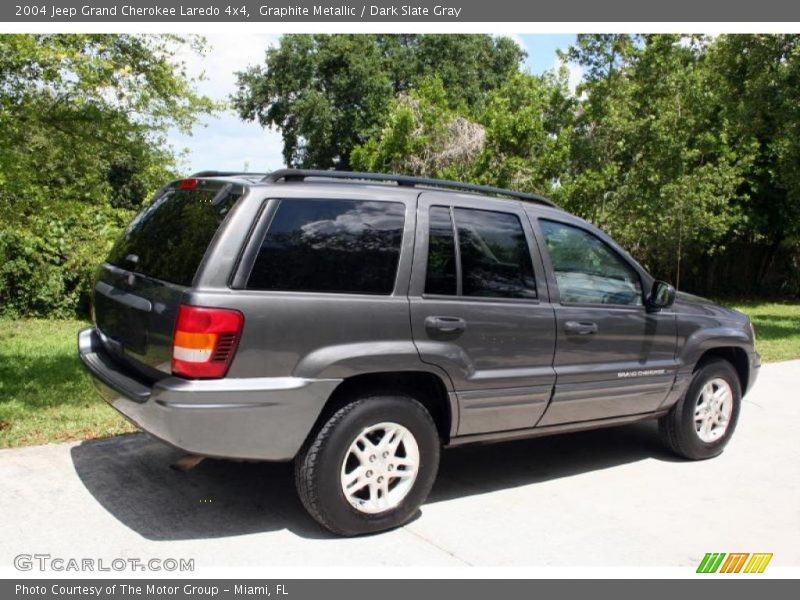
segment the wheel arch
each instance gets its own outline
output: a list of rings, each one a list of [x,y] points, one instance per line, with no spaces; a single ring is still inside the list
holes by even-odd
[[[371,394],[405,394],[420,402],[428,411],[433,419],[443,443],[447,444],[454,432],[458,422],[458,406],[454,395],[448,390],[447,383],[443,377],[430,371],[418,370],[414,371],[383,371],[364,373],[344,378],[330,395],[309,435],[312,436],[335,412],[355,398]]]
[[[738,346],[719,346],[707,349],[701,354],[696,363],[693,372],[695,372],[711,360],[716,359],[721,359],[730,363],[734,368],[738,376],[740,387],[742,394],[748,389],[749,377],[749,361],[748,356],[745,350]]]

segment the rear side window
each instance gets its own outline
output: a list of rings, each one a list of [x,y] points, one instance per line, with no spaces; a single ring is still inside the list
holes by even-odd
[[[451,218],[451,211],[448,207],[433,206],[429,214],[429,244],[425,288],[426,294],[511,298],[538,298],[530,252],[521,222],[515,214],[475,209],[455,208],[452,212],[455,218],[455,231]]]
[[[263,242],[248,280],[247,289],[290,291],[378,294],[390,295],[394,287],[401,246],[405,211],[403,203],[341,200],[293,200],[281,200]]]
[[[470,296],[518,298],[536,298],[537,294],[531,258],[521,223],[515,214],[478,210],[456,208],[455,213],[461,261],[463,295]]]
[[[109,263],[153,278],[186,286],[190,285],[209,245],[220,225],[242,194],[241,188],[219,183],[192,189],[170,188],[156,198],[136,216],[120,239],[116,242],[107,259]]]
[[[448,295],[457,295],[457,279],[455,241],[450,211],[448,207],[435,206],[430,209],[429,216],[429,241],[425,290],[425,294]]]

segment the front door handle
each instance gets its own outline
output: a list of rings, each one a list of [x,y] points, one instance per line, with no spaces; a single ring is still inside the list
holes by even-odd
[[[441,333],[458,333],[463,332],[466,328],[466,321],[463,319],[458,317],[442,316],[430,316],[425,319],[425,326],[427,330],[432,330]]]
[[[593,322],[589,322],[567,321],[564,325],[565,332],[580,335],[586,335],[595,334],[598,330],[597,324]]]

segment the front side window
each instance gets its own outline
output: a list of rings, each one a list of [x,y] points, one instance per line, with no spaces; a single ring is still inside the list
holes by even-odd
[[[553,221],[539,220],[555,275],[562,303],[578,303],[632,305],[642,305],[642,291],[640,279],[635,270],[604,242],[594,235],[580,228]]]
[[[404,207],[403,203],[341,200],[293,200],[281,200],[258,254],[247,284],[247,289],[287,291],[381,294],[387,295],[393,292],[400,253],[404,222]]]
[[[458,295],[458,272],[461,276],[460,294],[464,296],[499,298],[538,298],[530,252],[520,220],[515,214],[476,209],[456,208],[451,212],[456,221],[454,232],[450,208],[435,206],[430,209],[429,248],[425,288],[425,294]],[[456,253],[456,238],[458,249]]]

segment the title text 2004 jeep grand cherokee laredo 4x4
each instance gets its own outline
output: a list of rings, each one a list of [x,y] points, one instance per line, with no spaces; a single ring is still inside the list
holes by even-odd
[[[131,224],[99,270],[94,295],[95,326],[79,333],[79,354],[107,402],[136,424],[176,447],[204,456],[295,462],[297,489],[308,512],[327,529],[346,535],[384,530],[406,522],[427,496],[436,475],[441,446],[535,436],[658,418],[667,444],[681,456],[699,460],[720,454],[735,429],[743,394],[752,386],[760,364],[748,318],[656,281],[604,233],[537,196],[436,180],[367,174],[284,170],[267,175],[204,172],[165,186]]]

